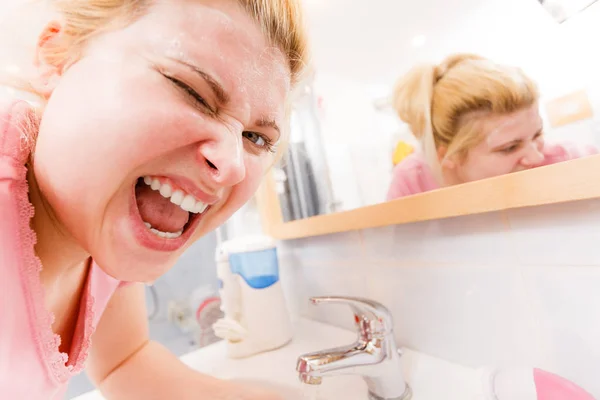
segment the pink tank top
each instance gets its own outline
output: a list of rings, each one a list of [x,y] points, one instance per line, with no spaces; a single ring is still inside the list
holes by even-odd
[[[45,308],[44,291],[39,276],[42,266],[34,251],[36,236],[29,224],[34,212],[28,198],[27,170],[25,165],[29,152],[17,128],[20,124],[16,115],[23,115],[21,111],[27,107],[25,103],[21,102],[0,107],[0,399],[54,400],[63,398],[69,379],[83,370],[91,342],[91,336],[110,298],[121,283],[106,274],[93,263],[83,293],[71,348],[68,355],[59,352],[60,337],[52,332],[51,326],[54,316]]]
[[[396,166],[393,171],[392,181],[387,196],[387,200],[391,200],[441,188],[435,178],[423,155],[415,153],[409,156]],[[543,150],[544,160],[539,166],[544,166],[591,155],[598,154],[598,150],[593,146],[578,147],[572,144],[550,144],[545,146]]]

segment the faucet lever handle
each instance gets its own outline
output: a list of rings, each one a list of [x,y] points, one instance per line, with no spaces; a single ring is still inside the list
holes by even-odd
[[[372,300],[356,297],[334,296],[325,296],[321,297],[312,297],[310,300],[313,304],[318,305],[322,303],[331,304],[346,304],[351,308],[355,316],[355,320],[358,330],[362,337],[369,336],[376,334],[380,335],[391,334],[393,331],[393,319],[389,310],[382,304]]]

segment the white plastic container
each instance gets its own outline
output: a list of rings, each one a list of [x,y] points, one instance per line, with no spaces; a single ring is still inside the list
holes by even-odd
[[[225,242],[220,245],[216,253],[217,273],[220,283],[221,308],[225,316],[212,326],[216,335],[227,341],[229,358],[241,358],[282,347],[292,339],[292,327],[279,277],[279,269],[276,246],[273,239],[265,236],[247,236]]]

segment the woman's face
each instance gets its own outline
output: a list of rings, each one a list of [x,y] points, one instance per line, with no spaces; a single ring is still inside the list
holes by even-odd
[[[543,125],[538,110],[538,105],[507,115],[490,116],[483,120],[481,124],[484,139],[477,145],[469,150],[465,159],[459,160],[451,164],[456,183],[464,183],[516,172],[532,168],[541,164],[544,160],[543,149],[544,145],[543,138]]]
[[[63,72],[58,70],[48,81],[54,83],[42,120],[34,158],[34,172],[41,192],[62,228],[76,239],[106,272],[120,280],[151,281],[164,273],[190,244],[225,221],[255,193],[266,169],[273,160],[271,145],[277,142],[285,121],[284,106],[290,87],[290,72],[282,52],[270,45],[258,26],[234,2],[170,0],[159,3],[145,16],[124,29],[104,34],[92,40],[79,61]]]

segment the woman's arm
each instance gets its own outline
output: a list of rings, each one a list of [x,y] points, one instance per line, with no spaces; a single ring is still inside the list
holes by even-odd
[[[110,301],[93,336],[93,343],[87,369],[89,375],[107,399],[112,400],[128,399],[229,400],[281,400],[278,396],[252,388],[220,380],[198,373],[185,365],[164,347],[157,343],[149,340],[145,308],[144,290],[140,283],[119,288]]]

